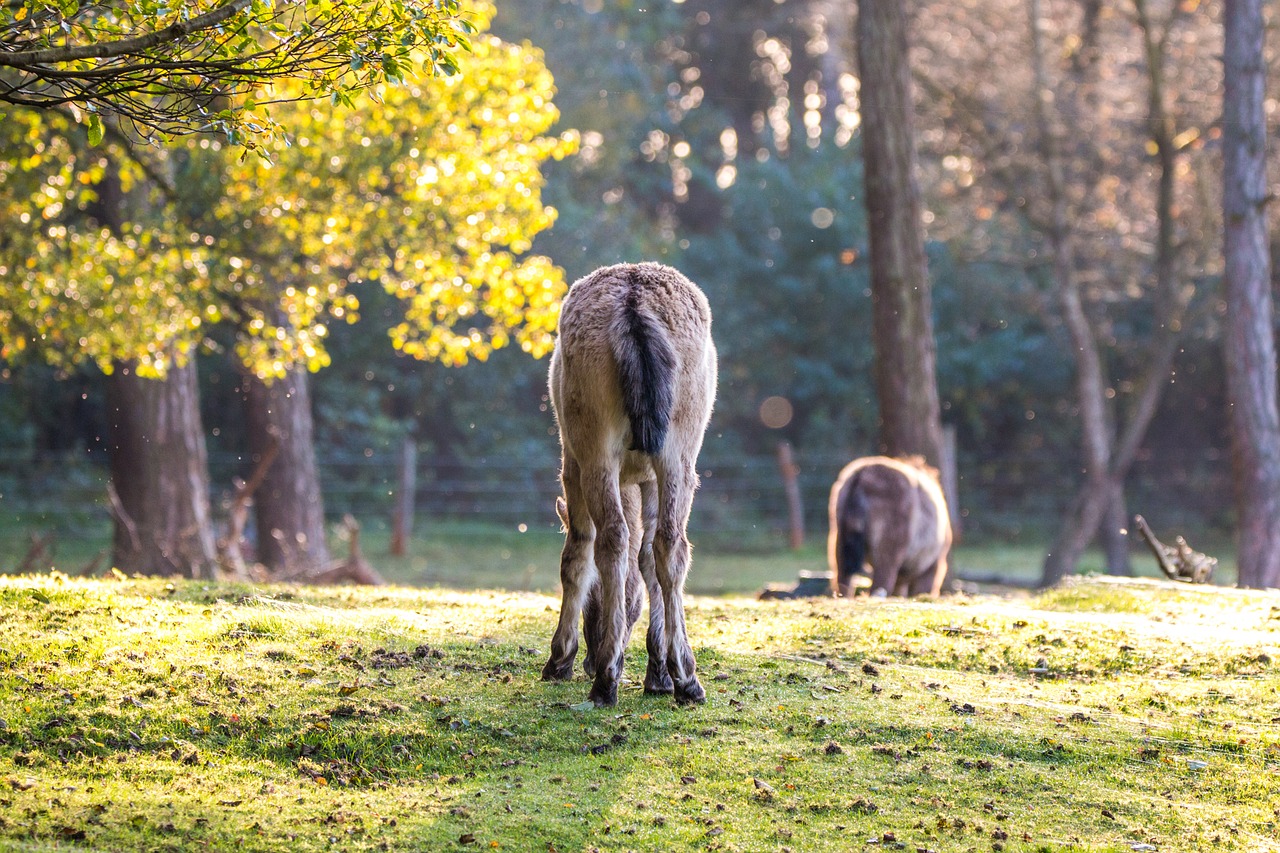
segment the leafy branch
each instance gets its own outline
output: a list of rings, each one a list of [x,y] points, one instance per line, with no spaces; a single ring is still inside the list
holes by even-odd
[[[86,114],[92,138],[103,116],[114,116],[120,126],[143,140],[213,130],[251,148],[257,139],[274,135],[278,128],[250,96],[264,86],[287,81],[301,82],[300,96],[348,103],[354,93],[382,82],[457,72],[454,53],[469,46],[467,35],[474,31],[455,0],[187,0],[175,4],[156,0],[118,0],[82,5],[73,1],[13,0],[0,6],[0,103],[39,109],[66,107]]]

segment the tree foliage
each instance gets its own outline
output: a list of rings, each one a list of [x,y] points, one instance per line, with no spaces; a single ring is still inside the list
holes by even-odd
[[[277,287],[284,319],[280,324],[242,299],[239,309],[249,313],[240,349],[246,363],[274,366],[302,360],[314,369],[328,362],[323,351],[324,311],[348,317],[354,305],[344,283],[359,278],[378,280],[406,304],[405,318],[390,330],[395,348],[415,357],[458,364],[514,342],[536,356],[548,351],[564,279],[548,258],[529,254],[534,235],[553,224],[555,211],[541,203],[542,163],[574,151],[576,135],[545,136],[559,115],[551,101],[553,83],[537,51],[481,35],[475,39],[464,75],[396,86],[383,84],[354,105],[331,107],[288,99],[277,112],[298,131],[296,139],[271,145],[270,159],[229,157],[222,174],[222,195],[212,212],[219,225],[232,225],[225,233],[231,287],[250,293]]]
[[[453,74],[457,69],[455,50],[466,46],[471,27],[457,0],[379,0],[105,0],[89,4],[71,0],[15,0],[0,7],[0,103],[39,108],[69,107],[85,125],[92,145],[102,140],[106,122],[114,121],[144,137],[199,131],[221,131],[244,143],[279,130],[272,111],[245,98],[267,81],[292,81],[299,97],[330,97],[347,103],[357,91],[412,75]]]
[[[383,83],[340,104],[304,100],[306,84],[285,82],[257,94],[295,134],[263,144],[261,158],[207,135],[159,151],[133,148],[120,136],[97,148],[60,113],[20,111],[0,129],[0,272],[6,280],[0,295],[0,354],[8,358],[30,348],[59,365],[90,358],[108,371],[116,360],[136,361],[140,372],[158,374],[207,338],[209,326],[228,321],[238,330],[235,346],[244,363],[261,376],[280,376],[294,363],[317,369],[329,362],[324,345],[328,322],[355,318],[358,304],[346,287],[360,278],[376,279],[406,302],[406,316],[392,331],[393,343],[410,355],[456,364],[514,341],[533,355],[547,350],[564,282],[548,258],[529,254],[533,235],[551,224],[555,212],[541,203],[541,164],[574,150],[575,135],[544,136],[556,118],[552,80],[536,50],[480,35],[466,60],[466,74],[398,84]],[[491,11],[479,6],[470,19],[483,28]]]

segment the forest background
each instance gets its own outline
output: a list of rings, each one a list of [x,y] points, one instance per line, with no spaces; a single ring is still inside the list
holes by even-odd
[[[1202,546],[1228,547],[1233,524],[1221,331],[1221,11],[1215,3],[1076,0],[1046,3],[1036,42],[1026,3],[1015,0],[914,3],[912,68],[943,421],[955,429],[961,521],[966,542],[1030,544],[1042,549],[1077,524],[1085,425],[1076,382],[1079,329],[1064,311],[1050,245],[1055,225],[1037,103],[1049,103],[1075,253],[1072,262],[1087,333],[1100,352],[1104,429],[1130,465],[1116,467],[1125,500],[1114,500],[1102,530],[1118,533],[1133,510]],[[719,400],[702,458],[703,490],[693,521],[695,541],[711,549],[768,550],[782,547],[787,511],[775,453],[787,441],[799,462],[807,525],[814,539],[824,531],[825,491],[845,460],[877,450],[867,243],[851,7],[835,0],[702,0],[638,2],[505,0],[497,5],[491,32],[543,59],[554,78],[558,119],[546,139],[576,131],[576,153],[543,162],[542,201],[557,212],[530,247],[574,279],[605,263],[654,258],[680,268],[707,290],[721,362]],[[410,358],[385,333],[412,321],[413,303],[396,299],[376,275],[351,275],[345,290],[360,301],[359,321],[329,323],[325,361],[309,379],[315,451],[328,516],[389,517],[405,438],[418,450],[418,509],[424,515],[551,529],[558,452],[545,394],[545,364],[518,346],[488,348],[462,365],[447,346]],[[109,383],[98,366],[56,359],[53,366],[10,350],[0,384],[0,481],[9,553],[23,554],[30,533],[53,531],[63,547],[99,548],[109,535]],[[196,374],[215,506],[227,507],[234,477],[249,477],[264,451],[252,445],[242,404],[249,382],[236,360],[245,343],[216,329],[200,340]],[[1126,543],[1113,535],[1112,568],[1124,570]],[[327,271],[307,268],[323,288]]]

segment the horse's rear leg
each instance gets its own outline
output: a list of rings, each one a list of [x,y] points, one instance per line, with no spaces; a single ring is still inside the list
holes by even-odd
[[[658,496],[656,480],[647,480],[640,485],[641,497],[643,533],[639,555],[639,570],[647,589],[649,601],[649,624],[646,639],[647,655],[648,659],[644,681],[644,692],[650,694],[672,694],[674,687],[666,664],[668,645],[665,629],[664,597],[657,576],[654,553],[654,544],[658,515]]]
[[[566,537],[561,556],[560,574],[562,587],[562,603],[558,624],[552,639],[550,657],[542,672],[542,680],[568,680],[571,676],[578,645],[578,625],[585,597],[595,583],[595,570],[592,560],[592,548],[596,533],[581,489],[579,465],[567,456],[563,464],[562,481],[565,496],[564,521]]]
[[[659,472],[658,482],[659,502],[657,529],[654,543],[656,572],[664,600],[666,638],[668,646],[665,664],[673,682],[674,698],[681,704],[705,702],[705,692],[697,677],[695,660],[687,635],[684,612],[683,589],[690,562],[690,546],[685,532],[697,480],[693,460],[688,461]]]
[[[598,576],[600,604],[597,626],[600,645],[593,651],[596,670],[589,698],[598,708],[616,705],[618,681],[621,675],[623,645],[628,634],[626,599],[626,585],[630,536],[619,490],[616,471],[602,468],[583,472],[582,487],[596,530],[594,558]]]

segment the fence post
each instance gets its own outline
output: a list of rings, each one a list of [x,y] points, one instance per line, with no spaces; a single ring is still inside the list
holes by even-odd
[[[398,470],[398,490],[394,504],[390,553],[395,556],[402,556],[406,554],[407,541],[411,537],[415,507],[416,473],[416,444],[412,436],[406,436],[401,443]]]
[[[798,469],[795,463],[790,443],[786,440],[779,442],[777,451],[779,468],[781,472],[788,507],[789,525],[789,543],[792,550],[798,550],[803,547],[804,535],[803,509],[798,479]]]
[[[953,536],[953,542],[959,542],[962,534],[958,490],[957,432],[954,425],[943,425],[942,442],[939,464],[941,484],[948,508]]]

